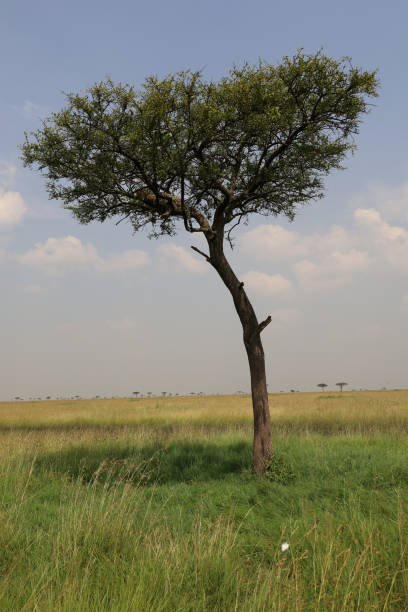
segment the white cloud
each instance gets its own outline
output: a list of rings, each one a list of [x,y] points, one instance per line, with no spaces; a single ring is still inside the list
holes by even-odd
[[[85,245],[77,238],[73,236],[68,236],[61,238],[49,238],[44,244],[40,242],[36,243],[33,249],[18,257],[19,261],[24,264],[50,273],[62,273],[64,268],[69,267],[77,268],[89,265],[97,266],[100,259],[96,247],[91,244]]]
[[[289,259],[292,258],[304,257],[318,253],[323,253],[330,249],[341,250],[352,247],[352,237],[349,231],[342,227],[337,225],[331,226],[325,234],[316,234],[302,235],[297,232],[288,230],[279,225],[261,225],[256,228],[245,233],[242,237],[242,246],[244,251],[258,259],[265,260],[285,258]]]
[[[0,227],[7,228],[17,224],[21,221],[26,211],[27,210],[22,197],[19,192],[11,191],[0,191]]]
[[[3,189],[14,185],[17,169],[18,168],[11,163],[7,162],[0,162],[0,185]]]
[[[291,282],[279,274],[274,275],[270,275],[257,271],[251,270],[244,274],[240,275],[240,278],[250,290],[263,295],[286,294],[290,292],[292,288]]]
[[[371,263],[376,262],[377,268],[387,268],[406,273],[408,269],[408,228],[387,222],[380,210],[373,208],[359,208],[353,212],[354,225],[350,228],[334,225],[325,232],[302,235],[278,225],[261,225],[243,235],[242,240],[243,249],[255,258],[269,261],[279,259],[293,261],[292,270],[300,286],[314,288],[336,288],[351,282],[357,273],[368,268]],[[405,199],[408,194],[408,186],[403,186],[398,190],[394,190],[389,199],[383,201],[383,207],[401,213],[408,208],[408,203]]]
[[[29,251],[17,257],[18,261],[23,264],[40,270],[48,274],[60,275],[70,269],[93,269],[103,272],[129,271],[138,269],[148,263],[148,256],[144,251],[131,250],[116,254],[111,254],[104,258],[99,255],[95,246],[91,243],[82,244],[81,240],[73,236],[67,236],[62,238],[50,238],[44,243],[39,242]]]
[[[305,247],[304,242],[301,237],[297,232],[287,230],[279,225],[261,225],[247,232],[241,237],[242,246],[244,250],[259,259],[265,259],[285,257],[294,257],[305,254]]]
[[[400,226],[392,226],[382,219],[379,211],[374,209],[357,209],[354,213],[354,217],[356,221],[364,230],[374,234],[376,239],[380,238],[386,241],[400,241],[404,243],[408,243],[408,231]]]
[[[376,253],[379,260],[394,268],[405,272],[408,271],[408,230],[402,227],[389,224],[383,220],[379,212],[374,209],[359,209],[354,212],[354,217],[360,229],[360,240],[370,247],[372,251]]]
[[[193,273],[197,273],[201,274],[207,272],[209,268],[209,264],[195,256],[189,251],[183,247],[172,244],[167,244],[159,246],[160,260],[162,270],[168,270],[170,261],[178,267]]]
[[[386,220],[398,220],[404,222],[408,222],[408,183],[395,187],[388,187],[379,184],[373,185],[367,189],[365,193],[359,195],[353,198],[352,202],[356,208],[373,208],[378,210]]]
[[[360,251],[353,249],[346,253],[336,251],[329,254],[321,261],[317,263],[305,259],[295,263],[293,267],[294,272],[299,282],[303,287],[312,289],[321,288],[336,288],[351,282],[354,272],[366,269],[372,261],[367,252]]]

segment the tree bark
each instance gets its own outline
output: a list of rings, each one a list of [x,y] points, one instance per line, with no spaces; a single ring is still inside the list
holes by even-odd
[[[252,306],[243,287],[243,283],[238,280],[223,252],[223,240],[219,234],[215,237],[207,239],[210,253],[208,260],[215,269],[230,292],[243,329],[243,339],[249,362],[254,422],[253,463],[253,472],[258,473],[263,473],[271,456],[272,450],[272,433],[267,390],[264,353],[261,338],[261,332],[271,320],[270,316],[264,321],[259,323]]]

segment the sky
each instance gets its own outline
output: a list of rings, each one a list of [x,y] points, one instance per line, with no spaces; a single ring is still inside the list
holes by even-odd
[[[348,382],[348,389],[408,388],[408,194],[407,111],[408,4],[404,1],[259,0],[191,1],[71,0],[2,0],[0,27],[1,77],[0,106],[0,401],[17,397],[124,396],[133,393],[231,393],[250,390],[249,373],[240,324],[231,298],[213,269],[189,245],[201,246],[200,237],[185,235],[149,241],[146,231],[133,235],[130,226],[108,222],[80,226],[58,201],[49,201],[43,177],[22,165],[19,148],[26,133],[41,128],[41,120],[65,106],[65,92],[81,92],[105,78],[139,87],[148,75],[164,76],[184,69],[203,70],[205,79],[221,79],[233,64],[256,63],[260,57],[273,64],[303,48],[305,53],[323,52],[336,59],[350,55],[353,64],[367,70],[379,69],[380,94],[356,137],[357,152],[346,160],[347,170],[333,172],[326,180],[325,198],[301,208],[292,224],[284,218],[253,216],[248,226],[238,229],[234,251],[227,250],[233,268],[243,281],[260,321],[271,313],[273,322],[262,333],[269,391],[314,391],[322,381],[334,390],[336,382]]]

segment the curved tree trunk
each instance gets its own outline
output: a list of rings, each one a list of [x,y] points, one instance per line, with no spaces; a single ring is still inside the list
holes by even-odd
[[[252,400],[254,420],[253,467],[254,473],[261,473],[265,471],[266,465],[270,458],[272,450],[272,433],[267,390],[264,353],[260,333],[271,321],[270,317],[259,324],[253,308],[243,288],[243,283],[239,281],[228,262],[224,254],[222,240],[215,238],[208,241],[210,253],[209,262],[217,271],[233,298],[234,304],[242,325],[244,343],[247,354],[250,369]]]
[[[272,448],[272,433],[266,382],[265,363],[263,348],[259,332],[258,337],[251,345],[246,347],[250,369],[251,379],[251,386],[254,422],[253,461],[253,469],[255,473],[261,473],[265,471],[265,467],[271,456]]]

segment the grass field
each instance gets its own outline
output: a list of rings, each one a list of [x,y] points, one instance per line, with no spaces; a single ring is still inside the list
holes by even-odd
[[[169,398],[20,402],[0,403],[0,611],[126,611],[267,610],[391,610],[408,610],[408,391],[272,394],[269,398],[274,429],[275,454],[266,478],[251,475],[251,405],[249,396],[173,397]]]

